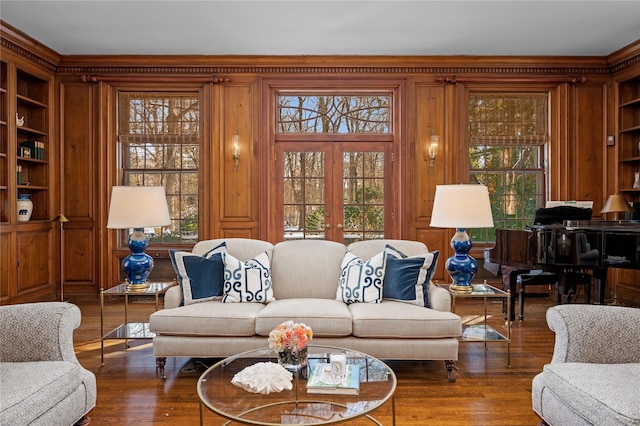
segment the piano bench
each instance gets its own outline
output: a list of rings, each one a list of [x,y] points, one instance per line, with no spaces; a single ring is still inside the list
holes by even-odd
[[[555,290],[556,305],[562,303],[560,292],[558,275],[554,273],[544,272],[532,274],[531,273],[521,274],[518,275],[520,286],[518,298],[519,304],[519,320],[524,321],[524,303],[526,295],[526,286],[538,285],[536,286],[544,285],[549,287],[553,286]]]

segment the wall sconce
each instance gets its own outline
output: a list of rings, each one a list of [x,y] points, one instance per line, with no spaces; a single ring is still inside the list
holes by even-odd
[[[234,130],[234,133],[232,141],[232,152],[234,163],[234,170],[237,171],[239,170],[239,157],[240,151],[239,144],[238,139],[239,141],[239,135],[237,130]]]
[[[428,148],[429,162],[429,170],[433,170],[434,165],[437,155],[439,144],[439,136],[432,133],[430,139],[430,144]]]

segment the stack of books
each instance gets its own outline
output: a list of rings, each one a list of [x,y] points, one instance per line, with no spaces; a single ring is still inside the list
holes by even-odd
[[[38,141],[28,140],[30,141],[25,141],[21,142],[20,147],[23,148],[29,148],[31,153],[31,158],[42,160],[45,160],[45,146],[44,142]]]
[[[343,377],[336,376],[332,373],[331,364],[327,363],[316,363],[307,382],[307,393],[338,394],[348,394],[355,395],[359,394],[360,382],[360,366],[348,363],[346,373]]]

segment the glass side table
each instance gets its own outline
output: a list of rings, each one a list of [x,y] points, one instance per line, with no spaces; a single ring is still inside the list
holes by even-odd
[[[460,292],[450,289],[448,285],[440,285],[450,292],[451,296],[451,311],[455,313],[457,299],[483,299],[483,322],[480,324],[463,324],[463,331],[462,335],[459,339],[460,343],[477,342],[484,342],[486,347],[487,343],[505,343],[507,346],[507,364],[509,368],[511,367],[510,344],[511,339],[510,334],[511,328],[510,313],[510,292],[506,292],[486,283],[480,284],[472,284],[473,290],[469,292]],[[488,316],[487,307],[491,299],[503,299],[507,308],[506,335],[499,332],[487,323]]]
[[[159,297],[167,291],[170,287],[174,286],[177,282],[154,282],[144,289],[130,289],[123,283],[111,288],[105,290],[101,289],[100,297],[101,317],[101,362],[104,366],[104,341],[108,339],[121,339],[125,340],[125,347],[129,348],[128,339],[149,339],[153,338],[155,334],[149,331],[149,326],[148,322],[129,322],[128,317],[128,312],[129,298],[142,296],[151,297],[155,297],[155,306],[156,312],[159,308]],[[124,322],[113,330],[105,334],[104,327],[104,296],[124,296]]]

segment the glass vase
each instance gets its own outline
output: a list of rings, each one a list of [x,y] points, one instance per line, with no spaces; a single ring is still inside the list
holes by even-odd
[[[306,347],[295,352],[289,349],[278,352],[278,363],[286,369],[294,373],[299,370],[302,370],[307,364],[307,349]]]

